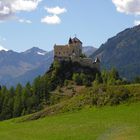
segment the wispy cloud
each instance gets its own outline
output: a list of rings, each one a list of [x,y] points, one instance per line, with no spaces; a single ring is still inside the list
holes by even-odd
[[[49,7],[45,7],[45,9],[48,13],[57,15],[60,14],[67,12],[66,8],[61,8],[58,6],[50,8]]]
[[[43,23],[50,24],[60,24],[61,23],[61,19],[56,15],[51,15],[53,16],[47,16],[41,19],[42,24]]]
[[[30,24],[33,22],[31,20],[23,19],[22,19],[17,20],[21,23],[25,23]]]

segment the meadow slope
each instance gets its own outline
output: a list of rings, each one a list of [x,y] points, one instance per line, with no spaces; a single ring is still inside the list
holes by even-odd
[[[14,119],[6,121],[0,122],[0,138],[3,140],[133,140],[139,140],[140,138],[140,111],[139,106],[140,108],[140,102],[139,102],[128,105],[129,104],[125,104],[121,105],[110,107],[112,106],[100,107],[102,108],[97,108],[91,107],[93,108],[86,107],[83,109],[79,111],[65,113],[52,116],[49,116],[38,120],[32,121],[20,122],[21,118]]]

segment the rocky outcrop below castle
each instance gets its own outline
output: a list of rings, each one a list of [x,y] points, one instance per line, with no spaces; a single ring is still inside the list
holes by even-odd
[[[76,74],[82,74],[86,75],[88,81],[90,82],[94,81],[94,80],[96,76],[96,74],[100,74],[100,71],[96,68],[95,67],[93,68],[86,66],[82,65],[78,62],[68,61],[62,60],[64,61],[57,61],[55,60],[52,64],[48,72],[46,73],[47,77],[49,77],[51,85],[53,88],[53,89],[59,85],[63,85],[66,79],[67,80],[72,80],[73,75]]]

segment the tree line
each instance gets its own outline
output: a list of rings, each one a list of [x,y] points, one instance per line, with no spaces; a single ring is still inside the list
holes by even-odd
[[[0,86],[0,120],[3,120],[21,116],[36,112],[42,109],[47,105],[50,105],[50,101],[51,91],[56,90],[54,89],[58,86],[64,86],[67,80],[72,80],[78,85],[82,85],[89,86],[103,83],[104,84],[114,85],[119,84],[123,84],[127,81],[122,80],[119,76],[118,72],[114,69],[110,71],[104,71],[100,72],[96,70],[92,70],[88,68],[84,68],[70,62],[58,63],[60,62],[54,62],[50,68],[50,70],[43,76],[38,76],[31,85],[29,82],[23,87],[20,83],[15,87],[16,88],[12,87],[8,89],[4,86]]]

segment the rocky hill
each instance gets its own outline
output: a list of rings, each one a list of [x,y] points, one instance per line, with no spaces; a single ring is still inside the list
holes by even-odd
[[[112,67],[118,68],[117,69],[121,75],[122,76],[127,78],[130,79],[134,78],[135,76],[139,76],[140,74],[140,52],[140,25],[132,28],[129,28],[119,33],[115,36],[109,39],[108,39],[106,43],[101,45],[101,46],[96,52],[91,55],[92,58],[94,58],[98,56],[101,60],[102,69],[103,68],[109,69]]]

